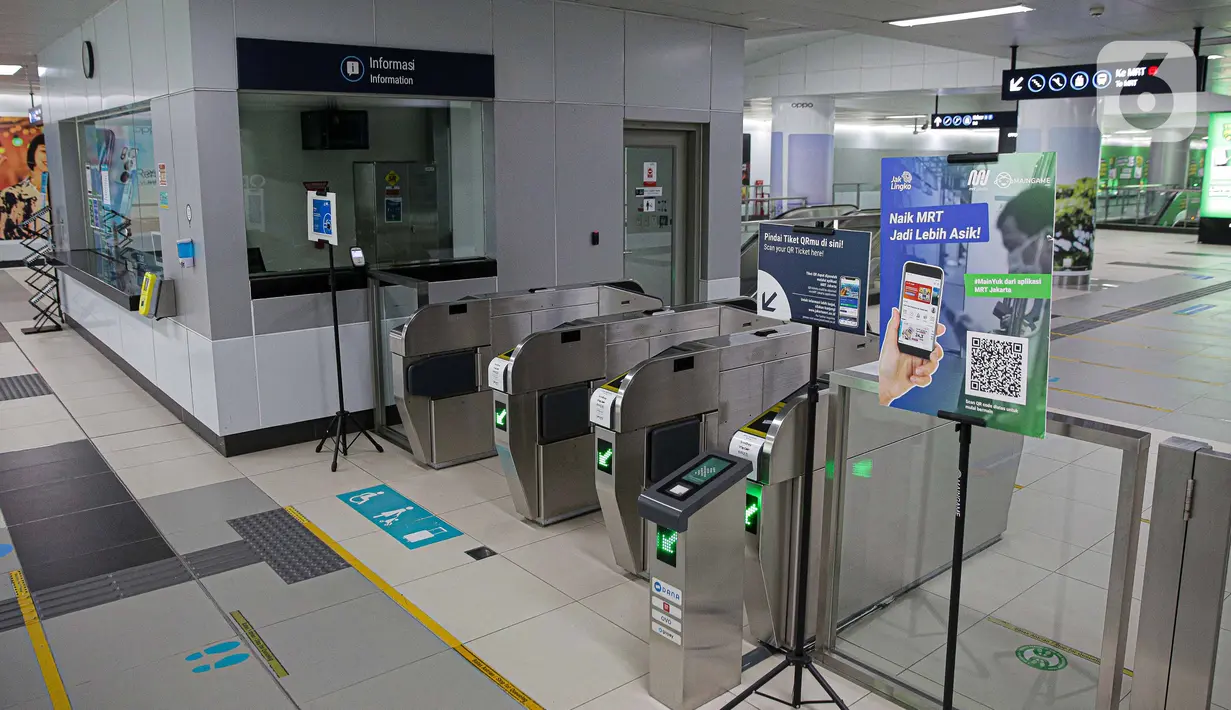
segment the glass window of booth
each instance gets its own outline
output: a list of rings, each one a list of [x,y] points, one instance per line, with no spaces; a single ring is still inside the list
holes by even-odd
[[[85,223],[87,227],[88,248],[109,259],[116,260],[136,272],[162,272],[162,247],[159,221],[160,193],[155,162],[153,124],[148,105],[140,105],[118,113],[84,119],[77,123],[79,158],[83,167]]]
[[[486,256],[489,227],[490,131],[489,104],[484,102],[241,92],[239,105],[245,220],[250,274],[281,273],[327,268],[327,253],[308,239],[305,182],[327,181],[337,197],[337,221],[340,247],[361,246],[370,265],[386,266]]]

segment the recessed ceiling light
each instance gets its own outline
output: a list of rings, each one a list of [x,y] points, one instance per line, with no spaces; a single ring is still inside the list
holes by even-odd
[[[45,75],[47,71],[47,67],[39,66],[37,69],[37,74],[41,77]]]
[[[13,75],[22,69],[22,65],[0,64],[0,76],[9,76]]]
[[[976,11],[890,21],[886,21],[887,24],[903,27],[908,27],[983,18],[1018,13],[1031,12],[1033,8],[1020,4],[1010,6]]]

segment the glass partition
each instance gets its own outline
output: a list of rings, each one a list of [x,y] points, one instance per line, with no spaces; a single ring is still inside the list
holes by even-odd
[[[1100,189],[1096,196],[1096,224],[1112,227],[1119,225],[1147,226],[1179,230],[1197,230],[1201,197],[1200,189],[1185,188],[1163,185],[1141,185],[1135,186]]]
[[[108,272],[161,273],[163,260],[159,220],[160,198],[154,152],[154,135],[151,115],[148,106],[139,106],[122,112],[82,120],[77,123],[79,157],[83,166],[85,223],[88,229],[88,248],[114,266],[101,268],[100,276],[107,277]]]
[[[337,196],[339,247],[361,246],[370,265],[385,266],[486,256],[490,196],[489,104],[483,102],[240,92],[239,107],[245,218],[250,274],[291,272],[327,268],[327,253],[307,238],[305,182],[326,181]]]
[[[970,710],[1111,709],[1128,705],[1119,701],[1130,693],[1140,595],[1142,522],[1150,438],[1145,432],[1049,412],[1047,439],[1038,440],[986,429],[974,430],[967,504],[964,510],[966,541],[957,624],[955,707]],[[821,596],[817,646],[822,662],[911,707],[932,710],[943,697],[950,607],[955,484],[959,441],[951,422],[878,405],[873,375],[831,374],[829,420],[833,476],[825,481]]]

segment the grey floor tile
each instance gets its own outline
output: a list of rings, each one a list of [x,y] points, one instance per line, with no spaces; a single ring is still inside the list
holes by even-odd
[[[188,655],[203,648],[167,656],[146,664],[67,689],[74,710],[288,710],[294,706],[287,698],[271,675],[266,672],[254,650],[242,644],[231,651],[217,655],[217,660],[233,654],[249,654],[243,661],[223,668],[212,667],[206,672],[193,672],[194,668],[207,664],[205,660],[187,660]]]
[[[203,582],[210,594],[225,612],[241,611],[251,624],[258,629],[305,614],[371,594],[376,591],[376,587],[355,570],[349,568],[288,585],[264,562],[204,578]]]
[[[3,706],[3,710],[54,710],[54,706],[49,697],[45,695],[36,699],[10,706]]]
[[[32,648],[29,635],[24,627],[0,633],[0,708],[37,699],[47,695],[47,690],[43,680],[38,662]]]
[[[470,710],[480,708],[487,710],[515,709],[523,707],[460,656],[452,651],[446,651],[354,685],[311,702],[306,707],[310,710],[352,710],[356,708],[378,708],[419,707],[437,710]]]
[[[7,529],[0,528],[0,587],[11,587],[7,573],[16,569],[20,568],[21,565],[16,551],[12,544],[11,536]],[[0,592],[0,599],[4,598],[2,592]]]
[[[44,623],[44,628],[64,681],[69,686],[106,678],[122,671],[146,664],[169,655],[206,646],[234,635],[234,631],[196,583],[186,583],[54,618]]]
[[[206,549],[240,541],[242,537],[223,521],[211,523],[195,528],[178,531],[163,535],[167,542],[178,554],[185,555]]]
[[[246,479],[238,479],[142,499],[141,504],[149,517],[164,535],[206,526],[216,522],[225,525],[225,521],[275,509],[280,507],[254,484]]]
[[[290,674],[281,680],[284,686],[297,703],[305,703],[444,650],[448,647],[381,592],[369,595],[287,620],[259,630],[265,641]]]

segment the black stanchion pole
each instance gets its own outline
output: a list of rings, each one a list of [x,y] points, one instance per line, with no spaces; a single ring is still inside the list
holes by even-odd
[[[755,693],[797,709],[806,705],[832,703],[842,710],[848,710],[847,706],[820,673],[807,652],[805,626],[807,622],[808,592],[808,570],[810,551],[813,475],[815,459],[816,416],[821,388],[818,370],[820,326],[811,325],[811,356],[809,378],[802,495],[799,533],[800,539],[797,567],[794,624],[794,635],[791,648],[782,662],[724,706],[722,710],[733,710],[744,700]],[[793,668],[794,676],[790,701],[761,693],[759,689],[787,668]],[[815,678],[829,696],[829,700],[807,701],[802,700],[802,683],[805,669]]]
[[[939,417],[957,422],[956,429],[959,435],[958,485],[956,498],[949,609],[946,643],[946,655],[943,692],[943,710],[952,710],[955,691],[955,674],[962,571],[964,554],[965,521],[966,517],[970,450],[973,426],[985,426],[982,419],[949,412],[938,412]]]

